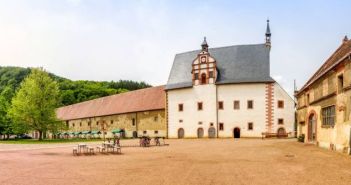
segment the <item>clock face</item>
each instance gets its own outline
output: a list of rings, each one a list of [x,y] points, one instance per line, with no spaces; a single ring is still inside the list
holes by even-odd
[[[201,57],[201,61],[202,63],[206,62],[206,57]]]

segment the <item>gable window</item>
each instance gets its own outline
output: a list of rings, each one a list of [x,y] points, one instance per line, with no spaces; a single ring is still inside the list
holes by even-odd
[[[178,110],[179,112],[183,111],[183,104],[178,104]]]
[[[206,84],[206,75],[207,74],[203,73],[201,75],[201,84]]]
[[[253,106],[253,100],[248,100],[247,103],[247,108],[249,109],[253,109],[254,104]]]
[[[343,84],[344,80],[343,75],[339,75],[337,79],[338,79],[338,93],[344,92],[343,91]]]
[[[209,71],[209,77],[212,78],[215,76],[212,74],[214,74],[213,71]]]
[[[202,102],[198,102],[197,105],[198,110],[203,110],[203,103]]]
[[[224,108],[223,101],[219,101],[218,104],[218,109],[223,110]]]
[[[250,122],[248,124],[248,130],[253,130],[253,124],[254,123]]]
[[[240,101],[239,100],[235,100],[234,103],[234,108],[235,110],[239,110],[240,108]]]
[[[223,131],[224,129],[224,124],[223,123],[219,123],[219,130]]]
[[[334,126],[335,124],[335,105],[331,106],[323,108],[322,109],[322,125],[325,126]]]
[[[278,120],[278,124],[280,125],[284,124],[284,119],[280,118]]]
[[[199,74],[197,73],[194,74],[194,79],[197,80],[199,79]]]
[[[278,108],[284,108],[284,101],[283,100],[279,100],[278,103]]]

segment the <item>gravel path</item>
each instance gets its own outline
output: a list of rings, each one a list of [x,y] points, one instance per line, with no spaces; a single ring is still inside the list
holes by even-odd
[[[347,155],[322,149],[314,146],[296,142],[295,140],[277,140],[241,139],[237,140],[229,139],[189,139],[187,140],[167,140],[170,146],[145,148],[135,147],[128,147],[122,148],[122,155],[112,154],[98,154],[90,156],[72,156],[72,143],[51,145],[44,149],[39,146],[27,146],[23,149],[7,147],[6,151],[0,144],[0,165],[0,184],[121,184],[199,184],[203,185],[210,184],[277,184],[281,185],[288,184],[326,184],[330,185],[341,184],[351,184],[351,158]],[[121,144],[133,144],[139,142],[136,140],[125,140]]]

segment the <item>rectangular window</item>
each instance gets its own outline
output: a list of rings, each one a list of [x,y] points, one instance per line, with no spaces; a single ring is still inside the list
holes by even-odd
[[[75,127],[75,123],[72,123],[72,126]]]
[[[213,78],[213,73],[214,75],[213,71],[209,71],[209,77],[212,78]]]
[[[343,84],[344,80],[343,75],[339,75],[338,78],[338,93],[344,92],[343,91]]]
[[[183,111],[183,104],[178,104],[178,110],[179,112]]]
[[[91,124],[90,120],[89,122],[88,120],[88,126],[92,125]]]
[[[143,131],[143,134],[147,134],[147,131]]]
[[[66,127],[69,127],[69,121],[66,121]]]
[[[99,125],[99,121],[98,122],[97,120],[96,125]]]
[[[280,118],[279,120],[278,118],[278,124],[280,125],[284,124],[284,119]]]
[[[239,110],[240,108],[240,101],[239,100],[235,100],[234,103],[234,110]]]
[[[199,79],[199,75],[200,74],[196,73],[194,75],[195,80],[198,80]]]
[[[132,126],[135,126],[135,119],[133,117],[132,122]]]
[[[112,120],[109,122],[112,124],[115,122]]]
[[[283,100],[279,100],[278,103],[278,108],[284,108],[284,101]]]
[[[198,122],[199,125],[202,125],[202,122]]]
[[[254,104],[253,106],[253,100],[248,100],[247,103],[247,108],[249,109],[253,109]]]
[[[223,110],[224,108],[223,101],[219,101],[218,104],[218,109]]]
[[[202,102],[198,102],[197,104],[198,110],[203,110],[203,103]]]
[[[248,130],[253,130],[253,124],[254,123],[250,122],[248,124]]]
[[[158,120],[158,116],[155,116],[154,119],[155,122],[159,121]]]
[[[180,118],[179,123],[182,123],[184,121],[181,119]]]
[[[155,130],[154,133],[157,134],[158,134],[158,130]]]
[[[82,122],[80,122],[80,128],[82,126]]]
[[[322,125],[325,126],[334,126],[335,124],[335,105],[331,106],[323,108],[322,109]]]
[[[222,131],[224,130],[224,124],[223,123],[219,123],[219,130]]]

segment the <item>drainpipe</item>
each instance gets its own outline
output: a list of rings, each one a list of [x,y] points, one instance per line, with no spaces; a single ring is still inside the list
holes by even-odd
[[[216,84],[215,83],[216,89],[216,124],[217,128],[216,129],[217,133],[216,131],[217,137],[218,139],[219,137],[219,131],[218,127],[219,129],[218,116],[218,88]]]

